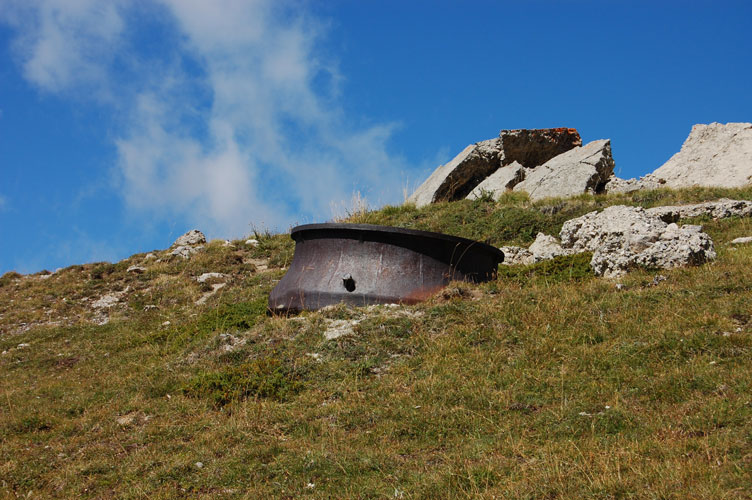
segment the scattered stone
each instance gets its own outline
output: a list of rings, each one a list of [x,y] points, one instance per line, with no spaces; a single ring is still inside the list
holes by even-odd
[[[218,335],[221,351],[226,352],[231,352],[237,348],[242,346],[246,344],[246,339],[237,337],[231,334],[227,333],[222,333]]]
[[[202,295],[195,303],[195,305],[201,305],[203,304],[221,289],[226,286],[226,283],[217,283],[211,285],[211,290]]]
[[[564,223],[560,235],[563,247],[579,252],[587,251],[594,252],[590,265],[596,275],[610,277],[623,275],[630,267],[639,266],[662,268],[671,268],[687,265],[697,265],[716,258],[711,238],[702,231],[700,226],[688,225],[680,227],[674,223],[668,224],[656,215],[649,213],[644,208],[621,206],[609,207],[600,212],[592,212]]]
[[[500,249],[504,255],[503,265],[529,265],[535,262],[533,254],[526,248],[515,246],[502,246]]]
[[[135,265],[133,265],[127,268],[128,273],[142,274],[147,270],[143,267]]]
[[[532,168],[542,164],[554,157],[581,145],[582,141],[576,129],[565,128],[526,130],[502,130],[498,138],[482,141],[468,146],[458,155],[448,163],[438,167],[420,187],[407,200],[421,207],[434,202],[459,200],[465,198],[484,180],[499,169],[516,162],[526,168]],[[498,184],[508,173],[503,171],[493,182]],[[504,185],[513,181],[506,181]]]
[[[130,413],[132,414],[127,414],[120,417],[116,419],[116,422],[121,426],[126,426],[131,425],[134,421],[136,417],[136,413]]]
[[[601,193],[613,171],[614,163],[611,152],[610,140],[605,139],[592,142],[583,147],[577,147],[550,160],[538,167],[528,170],[524,180],[514,186],[514,191],[526,191],[532,200],[537,200],[550,197],[569,197],[584,193]]]
[[[621,283],[618,283],[614,285],[617,290],[623,290],[625,287],[625,285]]]
[[[204,283],[210,280],[217,279],[224,279],[225,275],[223,273],[211,272],[207,272],[209,273],[204,273],[195,279],[199,283]]]
[[[165,321],[160,325],[164,326],[168,326],[172,323],[169,321]]]
[[[657,286],[662,282],[668,279],[665,275],[657,274],[659,275],[654,276],[653,280],[648,284],[647,283],[647,287],[653,287]]]
[[[515,161],[509,165],[501,167],[480,183],[466,198],[472,201],[479,198],[485,193],[489,193],[497,202],[504,193],[513,190],[511,189],[525,178],[525,169],[520,163]]]
[[[683,218],[704,216],[708,216],[714,219],[719,219],[731,217],[752,217],[752,201],[740,200],[734,200],[723,198],[719,200],[694,204],[648,208],[647,212],[657,216],[667,223],[676,222]]]
[[[267,259],[246,259],[243,263],[252,264],[257,272],[260,272],[268,270],[268,264],[269,264]]]
[[[30,344],[28,343],[20,343],[17,345],[17,349],[21,349],[25,348],[30,347]]]
[[[324,336],[326,340],[333,340],[348,335],[354,334],[354,327],[359,324],[360,320],[339,320],[325,319],[327,326]]]
[[[174,242],[172,246],[196,246],[204,244],[207,242],[205,235],[199,230],[193,229],[181,236]]]
[[[747,236],[749,237],[740,237],[733,240],[729,243],[734,245],[752,243],[752,236]]]
[[[147,305],[145,305],[143,309],[145,311],[149,311],[158,309],[158,307],[157,305],[149,304]]]
[[[694,124],[688,137],[682,146],[680,151],[674,155],[663,165],[653,172],[653,176],[664,179],[668,187],[676,188],[694,186],[741,187],[752,183],[752,123]]]
[[[190,256],[204,248],[202,246],[198,246],[194,247],[188,246],[177,246],[171,253],[171,255],[181,257],[185,259],[190,258]]]
[[[224,240],[223,245],[223,247],[233,246],[231,241],[229,240]]]
[[[575,252],[571,249],[566,249],[562,247],[560,241],[553,236],[543,234],[539,232],[536,237],[536,239],[527,250],[532,254],[533,262],[538,262],[544,260],[548,260],[561,255],[570,255]]]
[[[197,462],[196,461],[195,466],[200,469],[204,467],[204,464],[201,462]]]
[[[150,260],[155,259],[157,258],[155,254],[150,252],[144,256],[144,260]]]
[[[245,241],[245,244],[254,247],[258,247],[259,245],[259,241],[255,239],[249,239]]]
[[[92,307],[95,309],[106,309],[111,308],[115,306],[119,303],[122,296],[123,296],[124,292],[114,292],[112,293],[106,294],[101,297],[92,303]]]

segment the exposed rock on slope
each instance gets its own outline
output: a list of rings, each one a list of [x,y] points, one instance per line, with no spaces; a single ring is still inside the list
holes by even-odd
[[[519,163],[526,168],[533,168],[546,162],[550,159],[574,148],[582,145],[582,140],[577,130],[573,128],[554,128],[550,129],[529,129],[501,130],[499,139],[502,155],[502,165],[508,165],[515,161]]]
[[[611,277],[623,274],[630,268],[637,265],[649,267],[668,268],[701,264],[716,257],[712,241],[700,226],[690,225],[678,226],[674,223],[668,224],[658,216],[638,207],[612,206],[600,212],[592,212],[564,223],[560,235],[563,247],[579,251],[593,251],[591,266],[596,275]]]
[[[693,126],[689,136],[677,153],[663,165],[653,172],[654,177],[665,179],[667,186],[676,188],[699,185],[704,186],[739,187],[752,183],[752,123],[712,123],[708,125],[700,124]]]
[[[647,189],[657,189],[665,186],[665,180],[659,179],[650,174],[639,178],[625,179],[618,178],[614,175],[611,176],[605,186],[605,191],[609,193],[629,193],[640,190]]]
[[[467,146],[463,151],[448,163],[437,168],[429,177],[411,196],[408,200],[420,207],[438,201],[461,199],[467,195],[471,190],[487,176],[500,167],[500,147],[498,139],[492,139]]]
[[[519,163],[515,161],[511,164],[500,168],[480,183],[466,198],[472,200],[480,198],[485,193],[490,193],[497,202],[503,193],[511,190],[517,184],[525,179],[525,168]]]
[[[667,162],[652,173],[637,179],[620,179],[614,176],[609,181],[606,187],[608,193],[627,193],[643,189],[656,189],[662,187],[678,188],[691,186],[740,187],[752,183],[752,123],[695,124],[688,137],[682,146],[680,151],[671,157]]]
[[[206,238],[204,234],[199,230],[193,229],[178,238],[173,244],[173,246],[194,246],[206,243]]]
[[[189,258],[194,253],[202,249],[204,244],[206,243],[206,237],[200,230],[193,229],[178,238],[173,244],[173,249],[170,255],[178,256],[185,258]]]
[[[682,218],[708,216],[717,219],[732,217],[748,217],[752,216],[752,201],[740,200],[732,200],[724,198],[719,200],[715,201],[694,204],[671,206],[656,207],[647,209],[648,213],[656,215],[666,222],[675,222]]]
[[[529,194],[531,199],[536,200],[548,197],[567,197],[588,192],[593,193],[602,192],[605,184],[613,172],[614,162],[611,152],[610,140],[598,140],[590,143],[583,147],[577,147],[550,160],[538,167],[527,171],[524,180],[514,186],[514,191],[525,191]]]
[[[565,128],[520,130],[502,130],[498,138],[480,142],[467,147],[450,162],[437,168],[429,177],[408,199],[419,207],[435,202],[458,200],[466,197],[485,179],[499,169],[515,162],[527,168],[535,167],[564,152],[581,145],[581,139],[576,129]]]

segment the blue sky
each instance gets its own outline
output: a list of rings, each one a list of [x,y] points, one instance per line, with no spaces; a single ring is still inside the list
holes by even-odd
[[[585,141],[610,137],[618,175],[629,178],[653,171],[679,149],[694,123],[752,121],[752,2],[529,1],[443,1],[127,0],[3,0],[0,4],[0,273],[12,270],[26,273],[92,261],[116,261],[135,253],[165,247],[186,230],[199,227],[210,238],[241,238],[256,229],[285,230],[294,224],[323,221],[341,213],[357,191],[374,207],[402,202],[405,187],[414,188],[439,164],[448,160],[468,144],[493,137],[503,128],[577,127]]]

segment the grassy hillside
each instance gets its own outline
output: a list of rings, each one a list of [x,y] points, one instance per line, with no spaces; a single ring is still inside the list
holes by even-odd
[[[504,268],[497,281],[481,285],[454,284],[425,303],[409,307],[336,308],[287,318],[266,315],[266,297],[291,260],[293,244],[287,235],[260,235],[259,247],[213,242],[189,260],[139,254],[123,262],[76,265],[51,275],[4,275],[0,280],[0,490],[2,497],[49,498],[600,498],[752,498],[752,245],[730,247],[728,240],[752,234],[752,219],[700,220],[715,242],[718,260],[705,266],[660,272],[637,271],[616,282],[593,277],[582,255],[528,267]],[[531,203],[523,197],[439,204],[422,209],[395,207],[352,215],[351,221],[435,230],[497,244],[529,244],[539,230],[554,235],[566,219],[616,203],[651,206],[729,197],[752,199],[752,190],[697,189]],[[224,272],[226,286],[213,292],[212,281],[200,285],[194,278],[206,272]],[[351,324],[355,334],[325,340],[328,325]],[[96,302],[108,294],[116,304],[106,309]],[[126,272],[132,264],[145,267],[143,274]]]

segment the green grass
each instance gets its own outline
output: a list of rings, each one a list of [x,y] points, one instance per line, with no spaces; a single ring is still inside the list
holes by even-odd
[[[716,244],[718,260],[702,266],[660,272],[668,279],[654,282],[655,273],[639,269],[616,282],[594,277],[587,266],[589,255],[563,257],[529,266],[501,267],[498,280],[480,285],[454,284],[422,304],[397,308],[352,309],[343,306],[288,318],[267,315],[265,305],[268,294],[291,261],[293,246],[289,236],[259,234],[259,247],[213,242],[188,261],[155,252],[161,263],[139,254],[121,263],[72,266],[47,278],[7,274],[0,278],[0,376],[0,497],[65,498],[573,498],[614,499],[752,498],[752,245],[730,247],[731,238],[752,234],[752,219],[702,220]],[[567,218],[617,202],[647,206],[727,197],[752,199],[751,190],[664,190],[624,196],[590,197],[532,203],[520,195],[418,208],[405,206],[358,214],[352,221],[412,227],[489,240],[496,245],[529,243],[539,230],[553,235]],[[195,302],[208,291],[193,278],[205,272],[225,272],[227,285],[198,306]],[[354,335],[327,341],[323,335],[329,320],[355,320]],[[105,313],[92,311],[91,302],[113,291],[123,294],[120,303]],[[126,272],[134,264],[147,268],[143,275]],[[103,313],[109,323],[93,324]]]

